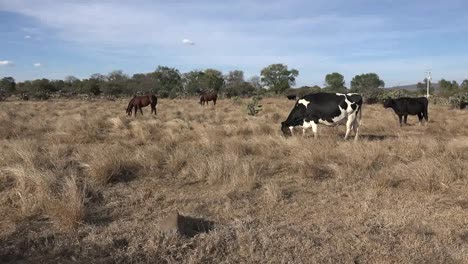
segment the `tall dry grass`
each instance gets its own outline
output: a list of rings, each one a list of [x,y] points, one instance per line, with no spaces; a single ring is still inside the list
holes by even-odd
[[[286,139],[280,136],[279,123],[286,118],[294,102],[285,99],[265,99],[259,116],[247,116],[245,100],[241,104],[221,99],[216,107],[198,105],[196,100],[162,100],[158,106],[158,116],[151,116],[149,109],[144,109],[145,116],[130,118],[125,115],[126,101],[99,101],[1,102],[0,108],[0,262],[7,262],[77,262],[226,263],[311,263],[468,263],[468,227],[465,222],[468,209],[468,112],[431,105],[429,126],[417,126],[417,117],[410,117],[410,126],[400,128],[394,114],[378,105],[364,105],[361,139],[356,143],[342,140],[345,127],[319,127],[319,139],[315,140],[310,134]],[[189,238],[159,233],[157,222],[174,211],[215,221],[215,229]]]

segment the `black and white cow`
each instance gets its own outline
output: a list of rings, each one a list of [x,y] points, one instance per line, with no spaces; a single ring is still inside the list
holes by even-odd
[[[398,115],[399,119],[400,127],[403,123],[407,125],[407,115],[418,115],[419,122],[422,124],[424,118],[427,124],[428,120],[428,99],[425,97],[412,98],[406,97],[401,97],[403,98],[393,99],[389,98],[384,100],[383,104],[384,108],[392,108],[397,115]]]
[[[302,126],[304,135],[307,128],[312,128],[315,139],[317,136],[318,124],[323,124],[329,126],[334,126],[342,123],[346,123],[346,129],[345,140],[347,139],[350,133],[351,129],[353,129],[355,133],[355,140],[357,140],[359,136],[359,127],[362,114],[362,98],[359,94],[323,93],[316,93],[306,95],[298,100],[285,122],[281,122],[281,130],[285,136],[291,136],[293,133],[293,128],[296,126]]]

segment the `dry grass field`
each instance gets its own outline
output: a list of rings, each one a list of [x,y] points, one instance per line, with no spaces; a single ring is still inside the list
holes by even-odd
[[[280,122],[285,119],[295,102],[284,99],[263,99],[263,110],[255,118],[246,114],[247,101],[237,104],[229,100],[219,100],[217,106],[201,107],[196,100],[162,100],[158,103],[158,116],[151,116],[149,107],[144,109],[145,116],[128,117],[124,114],[127,101],[89,101],[0,102],[0,262],[5,263],[328,263],[468,263],[468,112],[430,104],[428,126],[418,126],[416,116],[409,116],[410,126],[399,128],[395,114],[379,105],[364,105],[360,141],[343,141],[345,127],[319,127],[319,138],[315,141],[311,132],[305,137],[282,138],[280,134]],[[184,215],[214,221],[212,231],[189,236],[159,232],[157,222],[176,211]]]

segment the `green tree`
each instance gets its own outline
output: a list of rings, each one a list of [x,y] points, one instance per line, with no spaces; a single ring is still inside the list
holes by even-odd
[[[225,77],[225,92],[227,97],[238,96],[244,96],[251,95],[255,89],[249,82],[245,82],[244,79],[244,75],[243,71],[237,70],[233,70],[235,71],[230,71]]]
[[[468,93],[468,79],[464,79],[466,80],[463,80],[460,86],[460,90],[464,93]]]
[[[263,88],[261,84],[261,80],[259,76],[252,76],[249,80],[250,84],[257,90],[259,90]]]
[[[183,85],[182,78],[180,73],[177,69],[164,66],[158,66],[158,68],[152,73],[150,75],[155,81],[157,85],[157,91],[161,97],[169,97],[174,98],[180,95],[182,95],[183,91]]]
[[[298,70],[294,69],[288,70],[288,66],[283,64],[273,64],[268,66],[261,71],[261,81],[268,86],[270,90],[277,94],[282,93],[293,85],[295,85],[296,78],[299,74]]]
[[[442,96],[451,96],[456,94],[459,92],[458,89],[458,83],[455,81],[450,82],[450,81],[443,79],[442,79],[439,81],[440,93]]]
[[[105,82],[101,88],[102,92],[107,95],[119,95],[125,93],[129,94],[131,93],[127,88],[128,76],[125,74],[120,70],[115,70],[117,71],[113,71],[106,76],[107,82]]]
[[[423,94],[423,95],[427,94],[427,82],[429,81],[425,77],[422,83],[420,82],[417,83],[417,89],[419,94]],[[432,94],[434,93],[434,88],[431,82],[429,82],[429,93]]]
[[[325,91],[330,92],[346,93],[347,91],[346,87],[344,86],[345,82],[344,80],[344,76],[339,73],[335,72],[334,73],[328,74],[326,75],[325,80],[325,84],[328,86],[324,88]]]
[[[201,71],[196,70],[183,74],[183,85],[185,93],[189,95],[194,95],[204,87],[203,79],[204,75],[205,74]]]
[[[99,81],[99,82],[103,82],[107,81],[107,76],[104,75],[99,73],[95,73],[91,75],[90,78],[91,79]]]
[[[156,92],[156,88],[158,87],[158,81],[150,76],[152,75],[150,74],[144,74],[138,73],[140,74],[135,74],[130,78],[128,82],[127,89],[128,90],[130,94],[137,94],[138,92],[143,93],[143,94]]]
[[[452,81],[452,88],[455,93],[458,93],[459,91],[459,83],[458,85],[457,81]]]
[[[380,79],[376,73],[367,73],[365,74],[357,75],[352,79],[351,84],[351,91],[354,92],[360,93],[363,97],[367,98],[371,98],[378,97],[382,93],[384,85],[385,85],[384,81]]]
[[[100,89],[101,85],[98,79],[97,79],[89,78],[91,79],[86,79],[82,80],[81,89],[80,88],[80,93],[89,94],[98,95],[102,92],[101,91]]]
[[[10,93],[14,93],[16,89],[16,83],[14,78],[12,77],[5,77],[0,80],[0,90],[2,90],[5,92]]]
[[[205,85],[206,89],[218,92],[221,92],[222,89],[224,84],[224,80],[222,72],[219,71],[214,69],[206,69],[204,72],[203,77],[203,81]]]

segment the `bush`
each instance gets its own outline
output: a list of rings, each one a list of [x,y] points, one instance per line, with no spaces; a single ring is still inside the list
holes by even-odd
[[[261,99],[262,101],[262,97],[258,96],[254,96],[251,100],[247,107],[248,111],[248,114],[254,116],[258,114],[262,109],[260,108],[263,106],[258,104]]]
[[[232,102],[237,105],[241,105],[242,103],[242,101],[240,97],[238,96],[234,96],[236,97],[232,97]]]

